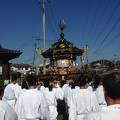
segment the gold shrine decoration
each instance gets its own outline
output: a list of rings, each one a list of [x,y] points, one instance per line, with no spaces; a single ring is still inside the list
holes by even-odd
[[[63,43],[58,46],[61,48],[65,48],[65,43],[64,45]]]
[[[58,60],[56,60],[55,63],[56,63],[55,66],[58,67],[63,67],[61,68],[72,66],[72,61],[71,60],[63,59],[62,60],[60,59]]]
[[[72,52],[72,48],[69,48],[59,49],[60,48],[53,50],[53,53],[61,52],[61,53],[66,51],[71,52]]]

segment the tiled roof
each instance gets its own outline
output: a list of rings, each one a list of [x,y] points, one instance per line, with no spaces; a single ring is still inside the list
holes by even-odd
[[[23,53],[19,51],[21,50],[12,50],[4,48],[1,47],[1,44],[0,47],[0,59],[3,60],[10,60],[20,56],[20,55]]]

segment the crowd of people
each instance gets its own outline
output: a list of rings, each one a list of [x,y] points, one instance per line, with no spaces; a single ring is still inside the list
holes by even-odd
[[[87,76],[81,75],[76,79],[70,78],[68,78],[64,81],[59,81],[54,79],[48,80],[50,81],[45,80],[43,81],[41,80],[37,77],[33,75],[27,75],[25,79],[20,86],[17,82],[17,75],[13,74],[10,82],[6,87],[0,86],[0,120],[120,120],[120,73],[118,72],[112,72],[110,73],[105,75],[101,77],[97,75],[91,80],[88,80]]]

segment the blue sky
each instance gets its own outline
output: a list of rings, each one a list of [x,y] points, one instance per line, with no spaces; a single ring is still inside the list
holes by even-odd
[[[59,34],[60,32],[57,25],[60,19],[64,19],[66,24],[65,35],[66,39],[74,43],[77,47],[82,48],[87,44],[89,45],[89,61],[95,60],[100,58],[113,59],[115,54],[119,60],[120,56],[120,12],[119,14],[120,8],[120,0],[47,0],[46,5],[46,49],[54,42],[59,38]],[[35,33],[37,33],[40,40],[39,43],[39,47],[42,48],[42,25],[41,27],[42,21],[42,16],[41,7],[38,3],[38,0],[0,0],[0,43],[4,48],[15,49],[20,49],[23,53],[19,58],[12,61],[12,62],[17,63],[31,63],[33,58]]]

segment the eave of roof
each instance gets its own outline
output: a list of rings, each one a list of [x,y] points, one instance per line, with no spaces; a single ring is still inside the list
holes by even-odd
[[[20,56],[20,55],[23,53],[19,51],[21,50],[13,50],[2,48],[0,45],[0,59],[3,60],[10,60]]]

